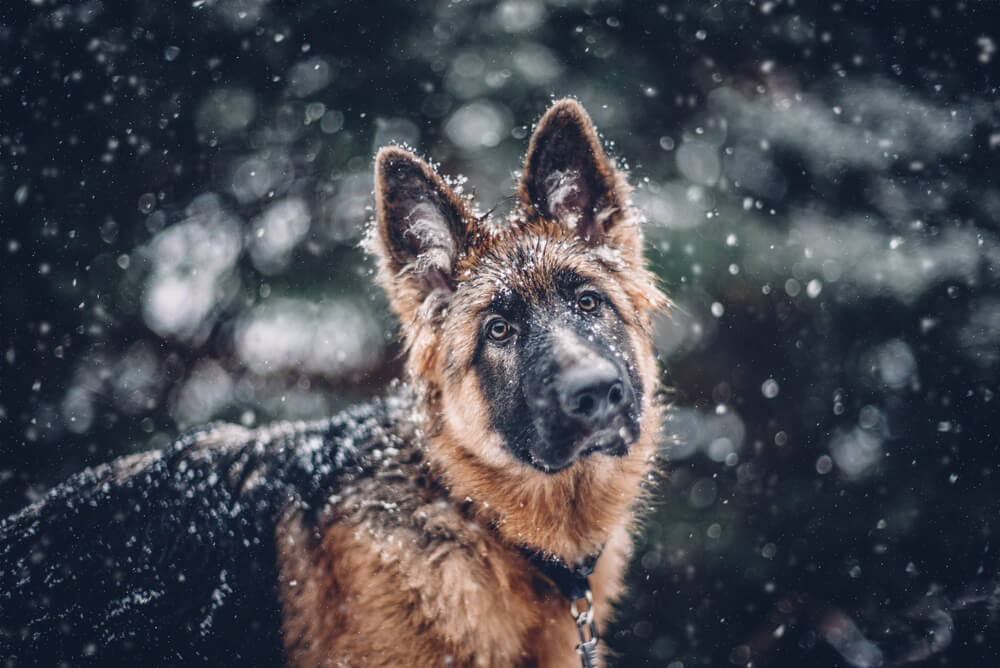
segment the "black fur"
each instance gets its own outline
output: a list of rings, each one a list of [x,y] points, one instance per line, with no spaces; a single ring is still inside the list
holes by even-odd
[[[0,523],[0,655],[8,665],[282,665],[282,650],[276,564],[275,527],[283,512],[300,511],[316,519],[331,494],[352,478],[368,475],[380,450],[401,445],[413,404],[403,394],[357,407],[333,419],[307,424],[280,424],[249,432],[225,432],[226,427],[206,428],[185,437],[122,480],[114,464],[85,471],[52,490],[45,499]]]

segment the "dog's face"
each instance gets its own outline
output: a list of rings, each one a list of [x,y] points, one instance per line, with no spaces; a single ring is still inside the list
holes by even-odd
[[[485,422],[505,449],[521,461],[547,472],[561,471],[581,457],[599,452],[615,456],[623,455],[639,435],[644,387],[635,364],[635,352],[625,317],[634,308],[601,261],[575,242],[524,232],[500,245],[487,260],[481,259],[460,282],[445,320],[444,349],[448,385],[458,390],[453,401],[471,401],[476,385],[484,402]],[[467,337],[474,343],[471,351],[455,338]],[[467,425],[474,421],[458,418]]]
[[[519,193],[521,205],[506,222],[479,219],[433,170],[413,155],[399,149],[383,149],[376,164],[377,225],[372,244],[382,260],[379,274],[404,325],[410,347],[410,369],[428,388],[445,427],[469,453],[491,466],[507,466],[514,460],[553,475],[592,455],[623,457],[640,435],[644,410],[656,378],[649,341],[649,314],[663,301],[642,261],[640,232],[627,204],[628,188],[605,156],[589,119],[578,103],[558,102],[540,121],[529,148]]]

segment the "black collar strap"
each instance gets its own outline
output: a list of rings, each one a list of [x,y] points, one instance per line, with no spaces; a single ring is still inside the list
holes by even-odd
[[[545,577],[553,582],[564,596],[571,602],[584,598],[590,589],[588,579],[593,572],[601,552],[589,555],[579,564],[572,566],[567,565],[564,561],[556,557],[525,548],[521,548],[523,554]]]

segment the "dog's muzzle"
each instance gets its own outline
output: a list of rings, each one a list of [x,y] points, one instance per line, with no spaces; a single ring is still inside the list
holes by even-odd
[[[562,470],[576,460],[598,452],[613,456],[624,456],[638,437],[638,422],[636,414],[634,393],[629,382],[609,360],[591,358],[587,363],[578,363],[557,373],[545,394],[549,399],[535,402],[538,411],[537,420],[544,425],[545,442],[533,453],[535,460],[551,472]]]

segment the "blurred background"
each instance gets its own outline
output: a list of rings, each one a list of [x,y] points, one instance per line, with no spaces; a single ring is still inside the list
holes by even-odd
[[[854,0],[695,0],[654,3],[575,0],[364,2],[249,0],[9,0],[0,11],[0,513],[13,512],[74,471],[126,453],[165,446],[183,429],[219,418],[251,426],[275,419],[320,417],[381,391],[401,370],[394,324],[357,244],[372,207],[371,159],[382,144],[405,143],[467,181],[483,210],[505,211],[533,123],[555,96],[574,95],[589,109],[612,155],[631,173],[636,202],[647,213],[648,256],[678,308],[658,323],[657,344],[672,405],[663,449],[671,475],[653,493],[654,511],[639,538],[621,616],[606,636],[621,666],[996,666],[1000,661],[999,494],[1000,236],[999,11],[993,2],[858,2]]]

